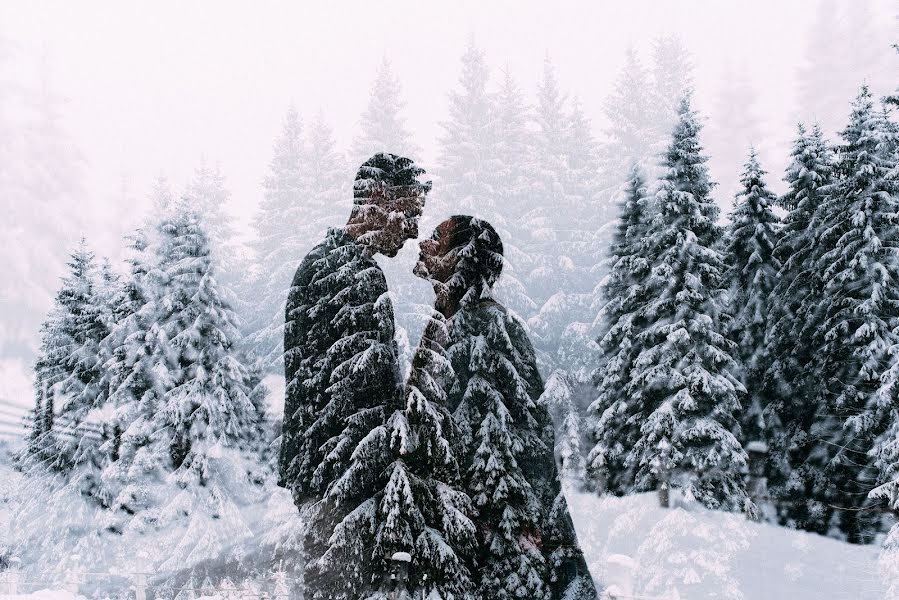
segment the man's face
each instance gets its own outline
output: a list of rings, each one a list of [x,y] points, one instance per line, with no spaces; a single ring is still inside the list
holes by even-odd
[[[418,223],[423,212],[425,195],[402,188],[394,188],[386,192],[392,197],[384,197],[381,205],[384,209],[383,218],[382,233],[379,245],[379,251],[386,256],[391,257],[396,256],[407,240],[418,238]]]

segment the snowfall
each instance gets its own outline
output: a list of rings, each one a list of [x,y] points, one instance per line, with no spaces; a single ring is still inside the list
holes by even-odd
[[[787,599],[792,600],[883,600],[886,596],[886,586],[878,569],[878,546],[856,546],[816,535],[748,521],[741,516],[682,506],[676,498],[672,508],[661,509],[652,493],[623,498],[602,497],[568,490],[567,494],[580,541],[600,590],[614,584],[619,592],[633,597],[684,600],[715,598],[755,600]],[[264,509],[254,508],[251,527],[255,537],[242,541],[244,553],[253,551],[247,546],[271,544],[274,537],[284,534],[295,511],[285,492],[276,488],[264,502]],[[43,567],[52,572],[57,566],[22,565],[18,596],[9,596],[4,572],[0,571],[0,599],[63,600],[76,597],[57,576],[41,576]],[[11,529],[23,485],[22,476],[5,461],[0,461],[0,548]],[[147,550],[134,547],[133,556]],[[157,540],[143,541],[144,545],[155,545]],[[130,543],[139,545],[138,537]]]

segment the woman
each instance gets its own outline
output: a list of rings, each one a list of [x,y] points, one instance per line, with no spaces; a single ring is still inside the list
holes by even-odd
[[[412,377],[427,369],[425,356],[434,356],[435,343],[442,346],[440,354],[447,358],[452,376],[441,378],[448,409],[452,416],[463,489],[469,494],[475,509],[477,582],[479,598],[596,599],[596,591],[580,549],[560,485],[553,457],[553,428],[546,409],[536,401],[543,390],[533,349],[521,323],[492,297],[492,290],[502,270],[503,250],[498,234],[487,222],[468,216],[455,216],[440,224],[430,238],[420,243],[421,254],[413,272],[431,282],[436,294],[435,308],[445,326],[428,326],[417,354]]]

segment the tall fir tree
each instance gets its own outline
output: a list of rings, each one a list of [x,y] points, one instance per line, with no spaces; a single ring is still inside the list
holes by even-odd
[[[817,383],[808,401],[824,409],[809,426],[799,459],[809,467],[805,483],[807,498],[814,508],[819,527],[839,530],[851,543],[869,541],[875,532],[862,511],[876,480],[869,452],[887,425],[877,407],[878,382],[890,364],[888,349],[896,343],[894,329],[899,319],[899,289],[891,284],[899,275],[899,240],[895,145],[895,132],[883,112],[875,110],[870,90],[864,85],[853,104],[849,123],[842,133],[843,142],[838,148],[835,182],[827,189],[827,197],[821,208],[816,269],[822,282],[825,302],[821,303],[812,340],[815,355],[811,371]]]
[[[303,206],[306,177],[303,131],[302,122],[295,108],[291,105],[286,112],[281,133],[274,143],[273,157],[269,163],[269,170],[263,181],[263,198],[252,224],[255,236],[251,246],[258,262],[255,287],[259,303],[251,321],[253,331],[248,340],[254,354],[259,357],[266,369],[277,372],[283,364],[283,342],[284,308],[293,273],[299,256],[303,255],[306,244],[313,244],[298,231],[297,224],[304,223]]]
[[[476,599],[476,570],[474,560],[477,543],[473,504],[463,485],[459,467],[460,462],[458,432],[448,406],[448,391],[454,389],[455,377],[446,351],[447,341],[446,318],[435,312],[424,333],[413,361],[411,375],[406,387],[404,406],[394,412],[388,423],[391,431],[390,450],[393,461],[388,468],[390,476],[378,509],[382,515],[382,524],[374,537],[382,555],[391,556],[396,552],[407,552],[413,557],[408,591],[411,597]]]
[[[91,411],[105,404],[108,395],[103,385],[103,361],[100,344],[108,332],[103,316],[104,308],[97,290],[97,278],[94,254],[87,249],[86,243],[83,237],[68,263],[69,273],[62,281],[62,285],[57,293],[53,310],[42,328],[41,350],[35,369],[36,390],[41,394],[45,394],[44,403],[58,411],[60,423],[64,424],[65,434],[56,436],[57,445],[52,451],[51,467],[69,473],[71,469],[83,461],[79,450],[86,432],[82,426]]]
[[[808,512],[805,484],[809,467],[796,450],[804,444],[810,425],[816,420],[817,408],[806,399],[815,382],[810,368],[816,352],[812,339],[822,283],[815,264],[819,249],[818,243],[820,211],[833,177],[833,157],[819,126],[815,126],[810,133],[800,124],[785,177],[789,189],[779,200],[780,206],[787,211],[774,251],[774,258],[781,264],[771,296],[767,338],[769,362],[763,383],[771,400],[765,415],[769,436],[765,473],[769,489],[776,499],[781,522],[804,528],[815,527],[815,516]]]
[[[757,152],[752,148],[741,178],[742,190],[737,194],[725,240],[727,265],[726,281],[728,286],[727,310],[730,317],[729,331],[731,339],[737,343],[736,356],[741,367],[740,378],[747,391],[741,418],[742,439],[745,444],[752,441],[766,442],[768,436],[764,413],[771,399],[765,395],[763,381],[768,361],[766,339],[770,309],[770,295],[775,285],[780,264],[773,254],[778,236],[778,219],[772,211],[776,196],[768,190],[764,180],[765,172],[759,164]]]
[[[116,527],[158,527],[185,514],[193,517],[170,562],[187,553],[198,555],[208,552],[213,538],[199,536],[197,529],[220,517],[224,524],[214,535],[236,540],[249,534],[235,506],[249,497],[259,476],[253,462],[244,461],[255,451],[264,429],[264,389],[258,385],[258,377],[238,348],[240,340],[236,316],[219,291],[208,239],[196,215],[183,200],[158,225],[158,238],[149,246],[142,235],[135,236],[130,276],[122,290],[120,316],[109,340],[114,348],[118,384],[113,394],[117,419],[121,426],[119,457],[102,475],[116,493],[112,506],[123,514]]]
[[[588,432],[592,446],[588,458],[589,483],[598,491],[621,495],[630,491],[633,480],[633,469],[626,464],[627,457],[637,438],[641,416],[639,405],[630,398],[628,391],[631,370],[640,348],[634,343],[646,321],[643,312],[649,299],[645,292],[650,266],[647,251],[647,236],[652,213],[646,183],[640,167],[634,165],[624,191],[619,219],[610,252],[610,272],[601,284],[601,296],[604,304],[598,316],[600,323],[600,359],[594,376],[598,394],[587,410]]]
[[[607,140],[603,147],[603,166],[616,180],[621,181],[627,178],[629,170],[634,163],[639,164],[644,170],[656,167],[657,157],[663,149],[658,143],[660,136],[656,130],[652,104],[652,81],[649,73],[642,63],[634,48],[629,46],[625,52],[625,61],[618,75],[613,92],[603,102],[603,111],[609,123],[605,130]]]
[[[390,60],[385,56],[379,65],[371,91],[368,104],[360,119],[359,134],[354,140],[351,154],[351,162],[354,166],[360,164],[376,153],[387,152],[414,159],[420,150],[406,126],[403,111],[405,104],[402,98],[402,87],[392,68]]]
[[[263,181],[264,197],[253,223],[255,238],[251,245],[260,263],[255,273],[253,291],[243,295],[256,306],[251,315],[247,343],[266,371],[280,373],[283,369],[284,310],[294,271],[302,258],[326,232],[328,227],[336,225],[349,211],[347,188],[349,176],[344,158],[336,149],[331,130],[320,112],[309,126],[304,136],[301,120],[295,108],[289,107],[285,118],[281,135],[276,140],[268,174]]]
[[[741,472],[746,463],[746,455],[735,434],[743,387],[733,374],[736,365],[734,344],[727,339],[720,314],[724,269],[723,259],[717,248],[722,233],[716,223],[719,211],[710,194],[714,184],[710,182],[698,137],[700,127],[687,95],[681,102],[678,121],[666,157],[667,173],[655,198],[658,209],[649,228],[647,258],[650,270],[646,283],[648,302],[641,314],[646,318],[645,328],[636,335],[637,354],[627,386],[627,393],[640,407],[643,419],[633,425],[641,430],[627,460],[634,470],[633,490],[659,489],[661,502],[666,504],[668,488],[673,488],[711,508],[742,510],[747,503]]]

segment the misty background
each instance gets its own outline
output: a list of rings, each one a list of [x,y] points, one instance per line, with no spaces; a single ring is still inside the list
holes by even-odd
[[[696,107],[706,120],[702,136],[723,214],[727,214],[750,143],[756,146],[774,192],[783,192],[781,179],[797,120],[819,120],[831,141],[842,126],[859,85],[867,81],[876,98],[896,88],[899,61],[888,46],[899,40],[899,6],[893,0],[850,0],[725,2],[685,0],[680,2],[574,3],[458,2],[451,6],[412,2],[300,4],[88,2],[0,3],[0,248],[0,398],[31,407],[31,365],[40,339],[38,328],[52,302],[67,256],[83,234],[97,254],[118,263],[124,249],[122,236],[137,226],[150,206],[154,179],[163,174],[180,194],[201,162],[220,167],[230,194],[226,209],[235,219],[237,242],[247,241],[275,140],[291,103],[307,122],[319,115],[332,127],[338,149],[350,150],[378,68],[387,59],[402,88],[406,126],[421,150],[416,160],[431,172],[449,105],[448,93],[458,87],[460,58],[472,39],[484,52],[494,80],[508,68],[531,105],[547,56],[553,63],[561,92],[579,101],[600,144],[606,119],[603,107],[632,47],[647,66],[656,37],[675,34],[692,57]],[[351,163],[345,177],[350,182],[357,166]]]

